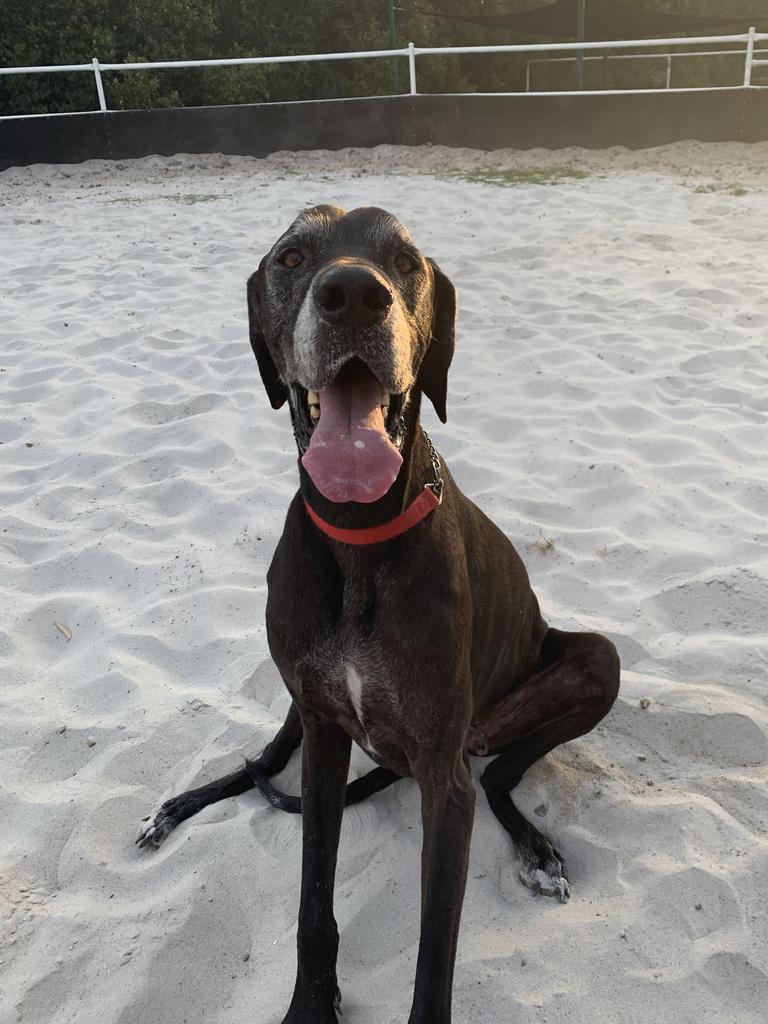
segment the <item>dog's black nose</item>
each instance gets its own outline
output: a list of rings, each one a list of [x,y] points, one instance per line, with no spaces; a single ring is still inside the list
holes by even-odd
[[[392,293],[373,268],[361,264],[345,263],[332,266],[318,276],[314,286],[314,299],[323,319],[356,326],[371,326],[382,321],[385,317],[392,302]]]

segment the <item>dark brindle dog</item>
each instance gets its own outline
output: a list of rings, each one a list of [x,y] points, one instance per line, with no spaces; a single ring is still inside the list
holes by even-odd
[[[294,701],[284,724],[260,758],[230,776],[167,801],[144,825],[138,842],[156,845],[180,822],[210,803],[257,785],[276,806],[303,814],[303,862],[298,934],[298,972],[293,998],[283,1024],[331,1024],[336,1021],[338,933],[333,911],[334,877],[343,807],[407,775],[414,778],[421,789],[423,825],[421,934],[410,1024],[446,1024],[450,1021],[452,979],[467,867],[475,797],[467,756],[496,754],[480,778],[492,809],[513,840],[522,861],[521,878],[533,890],[567,900],[570,890],[563,857],[516,808],[509,794],[530,766],[554,747],[591,730],[609,710],[619,690],[619,660],[614,646],[603,636],[547,628],[520,559],[507,539],[457,487],[419,426],[421,396],[426,394],[445,423],[447,376],[454,349],[455,291],[445,274],[419,251],[399,221],[381,209],[320,206],[301,213],[247,282],[251,340],[269,399],[276,410],[288,400],[299,453],[300,490],[293,500],[268,575],[268,647]],[[283,769],[303,737],[302,800],[279,793],[267,779]],[[347,781],[353,739],[381,766],[348,786]]]

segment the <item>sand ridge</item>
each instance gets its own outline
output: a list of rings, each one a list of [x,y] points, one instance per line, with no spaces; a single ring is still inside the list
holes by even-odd
[[[623,654],[623,691],[613,712],[594,733],[557,751],[530,772],[516,792],[522,809],[556,838],[569,863],[574,895],[567,906],[528,896],[506,838],[479,798],[457,965],[455,1022],[530,1024],[759,1024],[768,1004],[766,889],[768,873],[768,568],[766,436],[768,147],[687,143],[652,151],[477,153],[435,147],[276,155],[263,161],[222,155],[17,169],[0,174],[0,465],[0,800],[5,833],[0,854],[0,1024],[228,1024],[245,1020],[279,1024],[293,984],[301,825],[252,794],[210,808],[151,855],[132,848],[138,821],[158,799],[229,770],[269,742],[287,708],[288,700],[268,653],[264,628],[265,574],[297,479],[288,416],[269,409],[246,337],[245,278],[300,207],[317,202],[382,205],[396,213],[460,288],[460,321],[446,427],[428,413],[425,423],[459,483],[517,544],[551,624],[607,632]],[[416,955],[420,832],[417,788],[405,781],[344,814],[336,899],[345,1020],[366,1024],[407,1020]],[[479,169],[579,168],[589,176],[507,188],[466,179]],[[295,756],[280,781],[295,790],[300,769]],[[356,751],[354,773],[370,763]]]

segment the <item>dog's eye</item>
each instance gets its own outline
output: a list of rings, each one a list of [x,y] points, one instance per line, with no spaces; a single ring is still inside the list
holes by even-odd
[[[408,274],[412,272],[416,269],[416,261],[410,254],[403,252],[398,255],[395,261],[395,265],[400,272],[404,274]]]
[[[290,269],[293,269],[299,265],[303,260],[303,255],[298,249],[290,249],[281,254],[280,259],[284,266]]]

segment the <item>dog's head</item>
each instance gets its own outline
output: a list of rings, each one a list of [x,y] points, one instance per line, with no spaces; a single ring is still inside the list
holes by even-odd
[[[251,342],[272,407],[279,408],[288,400],[303,464],[321,492],[332,501],[375,501],[392,485],[401,464],[402,418],[406,405],[417,389],[427,395],[443,423],[446,418],[447,375],[454,349],[455,291],[447,277],[415,245],[397,218],[379,208],[361,208],[348,212],[334,206],[319,206],[303,211],[267,254],[247,283]]]

